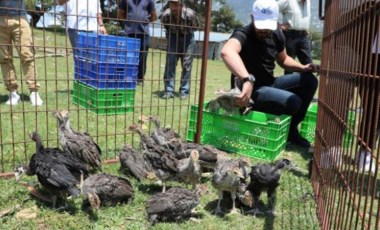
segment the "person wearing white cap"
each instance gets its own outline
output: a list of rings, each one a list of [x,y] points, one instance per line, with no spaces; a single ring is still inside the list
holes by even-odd
[[[238,77],[242,83],[242,92],[239,96],[237,102],[238,106],[246,106],[251,98],[254,102],[253,106],[253,110],[274,114],[286,114],[292,116],[288,139],[288,141],[302,147],[310,147],[310,143],[300,135],[297,126],[304,118],[308,107],[316,91],[318,84],[318,79],[311,73],[318,70],[319,66],[311,63],[304,65],[297,62],[286,53],[285,44],[285,38],[283,33],[278,27],[278,23],[279,7],[275,0],[258,0],[253,3],[252,12],[252,23],[240,29],[235,30],[228,41],[224,45],[221,52],[222,58],[227,67],[232,73],[232,79]],[[285,69],[290,71],[299,72],[278,77],[274,77],[275,61]]]
[[[311,48],[309,36],[309,32],[311,16],[311,4],[310,0],[277,0],[279,7],[280,16],[282,16],[280,22],[281,28],[286,38],[286,48],[288,55],[293,58],[297,57],[301,64],[305,64],[312,63]],[[285,71],[285,74],[290,73],[290,72]]]

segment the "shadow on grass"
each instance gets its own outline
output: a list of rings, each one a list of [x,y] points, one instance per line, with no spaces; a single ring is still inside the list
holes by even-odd
[[[8,94],[4,95],[0,95],[0,104],[2,104],[6,102],[8,100],[9,96]],[[21,94],[20,95],[20,100],[23,101],[28,101],[29,103],[30,99],[29,95],[27,95],[23,93]]]
[[[286,149],[286,151],[296,152],[299,153],[302,158],[307,161],[311,159],[313,156],[313,151],[310,151],[311,148],[305,148],[299,147],[296,145],[289,143],[291,144],[287,144]]]
[[[70,94],[70,96],[73,92],[73,90],[66,89],[68,90],[56,90],[56,93],[59,94]]]
[[[91,206],[89,202],[87,201],[89,200],[84,200],[82,203],[81,210],[88,215],[90,221],[93,222],[94,222],[98,221],[98,216],[96,212],[95,213]]]
[[[224,192],[223,194],[223,198],[221,201],[221,208],[223,212],[223,214],[215,214],[214,210],[216,209],[218,203],[218,199],[212,201],[208,203],[207,204],[204,209],[211,214],[216,216],[223,217],[228,216],[232,208],[232,199],[229,192]],[[253,208],[241,204],[237,199],[235,203],[236,204],[236,208],[240,210],[241,215],[245,215],[248,216],[252,214],[246,213],[252,209]],[[261,211],[265,212],[264,209],[266,208],[263,202],[259,201],[259,203],[255,206]],[[265,216],[259,215],[258,214],[257,218],[262,218]]]
[[[153,96],[154,94],[155,96],[160,98],[163,92],[164,91],[156,91],[152,92]]]
[[[155,183],[153,181],[152,184],[139,184],[138,187],[139,191],[140,191],[144,193],[152,195],[157,193],[162,192],[162,186],[157,184],[153,184]],[[168,186],[166,186],[166,190],[170,189],[170,187]]]

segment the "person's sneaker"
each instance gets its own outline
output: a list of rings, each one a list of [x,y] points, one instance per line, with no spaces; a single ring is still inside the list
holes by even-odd
[[[162,94],[161,97],[163,99],[167,99],[174,98],[174,94],[167,92],[166,92]]]
[[[365,172],[367,172],[371,171],[372,174],[376,173],[375,172],[375,162],[373,159],[372,166],[371,168],[371,153],[367,151],[363,150],[360,150],[359,156],[357,159],[357,163],[360,171],[362,171],[364,167]]]
[[[298,129],[297,131],[289,132],[288,139],[287,141],[291,143],[299,146],[304,148],[308,148],[312,146],[311,145],[310,142],[299,134]]]
[[[9,98],[7,102],[6,100],[6,104],[9,105],[17,105],[20,100],[20,96],[16,93],[18,92],[11,92]]]
[[[180,95],[179,99],[180,97],[180,100],[185,100],[190,96],[187,94],[182,94],[184,95]]]
[[[30,101],[33,106],[40,106],[44,103],[43,102],[38,92],[31,92],[30,97]]]

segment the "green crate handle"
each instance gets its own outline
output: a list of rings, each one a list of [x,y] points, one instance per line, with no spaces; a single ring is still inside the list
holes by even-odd
[[[93,101],[91,100],[86,100],[86,104],[90,105],[94,105]]]
[[[124,95],[120,93],[119,93],[115,93],[111,95],[114,97],[119,97]]]

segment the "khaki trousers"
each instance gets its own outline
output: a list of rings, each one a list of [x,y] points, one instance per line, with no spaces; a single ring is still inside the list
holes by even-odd
[[[25,77],[28,88],[31,92],[38,91],[40,86],[36,79],[36,72],[34,60],[34,50],[31,31],[28,21],[22,17],[16,17],[0,16],[0,64],[5,85],[8,91],[12,92],[17,90],[18,86],[16,75],[15,67],[13,63],[13,53],[12,40],[20,57],[20,59],[23,73]]]

